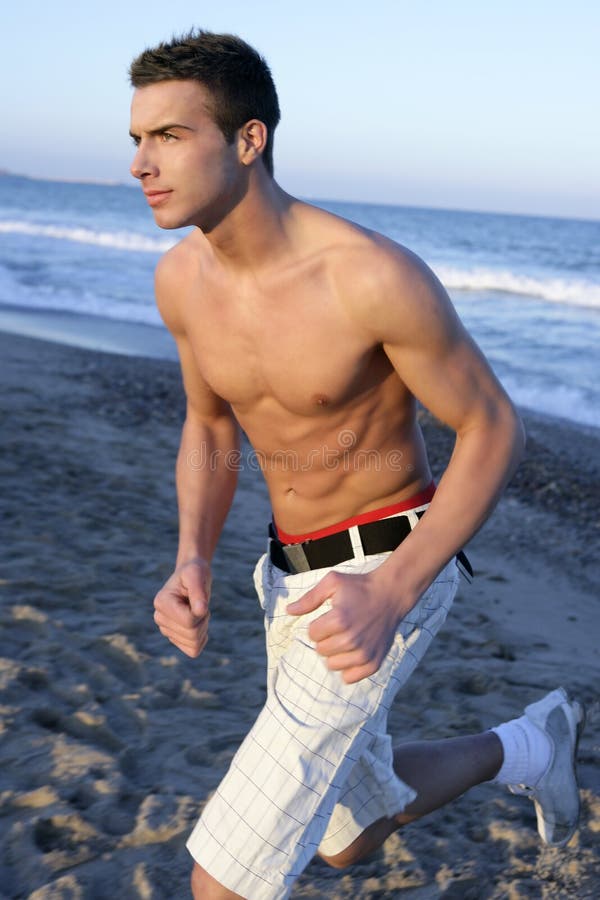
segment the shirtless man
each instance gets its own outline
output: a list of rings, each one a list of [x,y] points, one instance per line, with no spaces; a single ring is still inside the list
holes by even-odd
[[[190,838],[193,895],[204,900],[238,897],[267,900],[289,896],[293,883],[316,852],[334,866],[347,866],[376,848],[397,828],[428,813],[482,781],[531,785],[541,837],[548,843],[565,844],[576,828],[579,804],[573,764],[582,709],[559,689],[528,707],[524,716],[479,735],[401,745],[393,754],[386,730],[387,708],[445,619],[457,585],[456,555],[490,514],[524,450],[523,427],[509,399],[458,318],[440,282],[419,258],[391,240],[290,197],[273,179],[273,133],[279,119],[277,97],[267,64],[239,38],[197,32],[144,52],[133,63],[131,133],[137,149],[132,166],[160,228],[196,227],[160,260],[156,274],[156,298],[162,317],[177,341],[188,405],[176,468],[181,540],[174,572],[155,599],[155,620],[162,634],[191,658],[199,655],[208,640],[210,563],[236,487],[235,457],[241,426],[261,459],[273,509],[269,550],[256,567],[255,580],[267,622],[268,700]],[[416,398],[456,432],[455,451],[435,492],[416,412]],[[217,466],[190,465],[201,447]],[[306,141],[316,140],[307,122]]]

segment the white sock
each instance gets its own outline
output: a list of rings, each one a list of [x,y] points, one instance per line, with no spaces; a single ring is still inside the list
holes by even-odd
[[[497,735],[503,746],[504,760],[500,770],[492,781],[494,783],[510,785],[524,785],[534,788],[549,766],[552,755],[552,742],[545,732],[526,717],[523,716],[490,729]]]

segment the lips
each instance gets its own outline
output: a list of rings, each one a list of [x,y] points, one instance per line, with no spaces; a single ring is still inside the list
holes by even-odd
[[[170,190],[160,190],[155,189],[151,190],[144,191],[147,201],[150,206],[155,206],[161,203],[169,196],[172,191]]]

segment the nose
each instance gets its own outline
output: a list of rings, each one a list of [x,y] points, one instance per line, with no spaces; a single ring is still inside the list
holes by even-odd
[[[148,155],[147,145],[142,142],[138,146],[134,158],[130,167],[131,174],[136,178],[141,179],[146,175],[154,175],[158,174],[158,170],[155,164],[153,164]]]

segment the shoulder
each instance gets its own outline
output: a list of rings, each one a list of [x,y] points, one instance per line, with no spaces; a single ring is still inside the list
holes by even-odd
[[[452,304],[443,286],[435,274],[422,259],[408,248],[380,234],[348,221],[337,219],[330,224],[326,254],[326,267],[330,282],[347,314],[362,328],[370,332],[377,341],[385,341],[395,326],[400,326],[405,334],[409,332],[408,323],[426,319],[440,320],[455,317]]]
[[[181,240],[161,257],[156,267],[154,280],[156,302],[160,313],[166,326],[175,335],[184,333],[184,303],[191,280],[195,277],[198,264],[198,258],[194,251],[194,234],[192,233]]]
[[[170,284],[184,280],[186,276],[190,275],[197,254],[194,250],[196,242],[194,233],[192,232],[177,243],[160,258],[155,271],[155,278],[157,285],[161,288],[168,288]]]
[[[363,293],[374,300],[391,288],[404,297],[407,288],[413,288],[422,283],[429,281],[433,274],[422,259],[406,247],[376,232],[361,229],[353,237],[352,245],[338,273],[338,277],[346,279],[346,287],[353,283],[358,287],[357,294]]]
[[[332,275],[346,286],[358,279],[358,285],[362,288],[371,288],[375,291],[390,284],[406,287],[424,282],[431,282],[435,277],[425,262],[407,247],[371,229],[317,207],[301,204],[304,229],[310,229],[327,257],[328,267]]]

